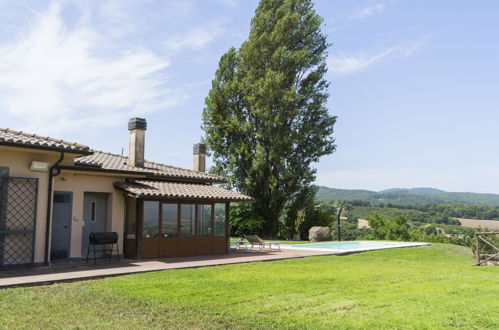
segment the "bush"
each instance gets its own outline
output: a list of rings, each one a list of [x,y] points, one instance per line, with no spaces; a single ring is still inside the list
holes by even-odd
[[[306,237],[308,238],[309,231],[311,227],[318,226],[330,227],[333,223],[333,217],[327,212],[314,207],[312,207],[305,210],[305,217],[303,221],[300,226],[300,235],[302,238]]]
[[[396,216],[389,220],[384,217],[378,212],[372,212],[368,218],[369,224],[372,230],[372,236],[374,239],[385,240],[410,240],[409,224],[405,216],[400,215]]]
[[[230,210],[231,220],[231,234],[237,236],[241,237],[247,234],[256,234],[263,228],[264,219],[256,215],[252,208],[250,204],[246,203],[240,203],[232,206]]]
[[[344,241],[360,239],[369,236],[372,230],[368,228],[358,228],[358,220],[350,215],[349,214],[346,221],[342,220],[340,224],[341,228],[340,227],[341,233],[341,240],[346,240]],[[335,220],[332,226],[332,233],[333,239],[338,239],[338,235],[337,224]]]

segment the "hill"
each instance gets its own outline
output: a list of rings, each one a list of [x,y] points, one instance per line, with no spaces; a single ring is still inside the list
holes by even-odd
[[[409,189],[397,188],[379,191],[339,189],[319,186],[316,196],[316,200],[323,200],[327,201],[336,200],[346,201],[357,200],[367,201],[373,204],[382,204],[413,205],[436,204],[469,204],[476,205],[499,206],[499,195],[495,194],[460,192],[449,192],[433,188],[415,188]]]

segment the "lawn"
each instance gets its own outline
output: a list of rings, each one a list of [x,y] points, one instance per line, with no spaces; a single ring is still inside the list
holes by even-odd
[[[431,328],[461,327],[466,328],[499,328],[499,322],[499,267],[472,267],[473,259],[467,248],[451,245],[435,244],[430,247],[395,249],[361,253],[344,256],[328,256],[202,268],[165,271],[89,281],[59,284],[41,287],[5,289],[0,291],[0,328],[32,327],[43,328],[269,328]]]

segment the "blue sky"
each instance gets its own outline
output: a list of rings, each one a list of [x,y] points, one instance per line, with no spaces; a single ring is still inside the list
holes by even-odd
[[[317,163],[317,183],[332,187],[380,190],[384,188],[430,186],[452,191],[499,192],[499,113],[497,97],[499,93],[499,45],[497,41],[499,3],[495,1],[416,1],[402,0],[344,1],[316,0],[316,10],[325,19],[323,28],[333,46],[329,49],[330,112],[338,117],[335,133],[338,150]],[[220,57],[231,46],[238,47],[248,34],[250,21],[258,2],[251,0],[105,1],[28,1],[0,0],[0,126],[53,136],[89,145],[96,149],[120,153],[128,148],[127,120],[133,116],[146,117],[149,125],[146,138],[146,155],[148,159],[190,168],[192,146],[203,134],[201,127],[201,111]]]

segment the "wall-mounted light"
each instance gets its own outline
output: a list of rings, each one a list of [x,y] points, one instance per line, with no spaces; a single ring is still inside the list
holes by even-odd
[[[32,161],[31,164],[30,168],[32,171],[36,171],[47,172],[49,169],[49,164],[48,162],[38,161]]]

